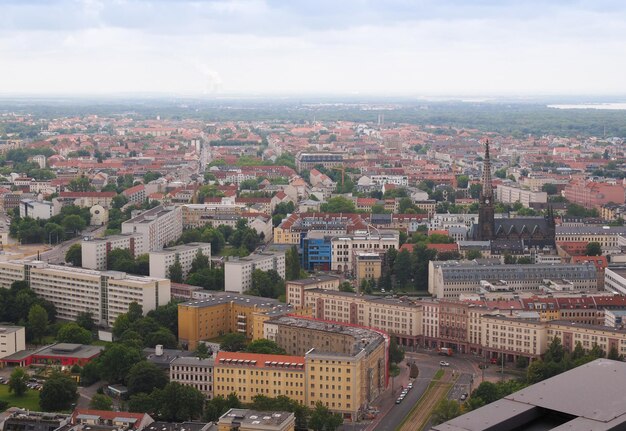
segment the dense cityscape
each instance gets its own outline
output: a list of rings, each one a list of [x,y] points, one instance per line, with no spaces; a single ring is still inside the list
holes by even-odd
[[[0,431],[593,431],[626,429],[626,86],[623,78],[626,5],[616,1],[343,0],[339,1],[255,0],[5,0],[0,7]]]

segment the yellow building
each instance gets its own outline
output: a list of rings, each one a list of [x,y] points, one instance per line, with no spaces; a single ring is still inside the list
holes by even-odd
[[[547,332],[545,323],[533,320],[517,319],[512,319],[501,316],[482,315],[482,334],[483,350],[491,357],[497,357],[505,355],[507,361],[514,361],[520,356],[532,358],[537,358],[545,352],[547,345]]]
[[[286,281],[286,289],[287,297],[289,298],[288,303],[297,308],[304,308],[304,296],[306,290],[317,289],[339,291],[340,279],[339,277],[325,275],[321,275],[319,276],[296,280]]]
[[[226,334],[235,332],[244,334],[248,339],[262,338],[263,328],[263,322],[272,316],[293,312],[293,307],[283,304],[273,299],[223,292],[216,292],[215,296],[205,299],[186,302],[178,305],[178,334],[181,344],[187,345],[188,349],[192,350],[196,348],[198,341],[203,340],[209,340]]]
[[[356,253],[355,260],[355,272],[357,285],[360,286],[363,280],[379,280],[382,274],[382,259],[380,253],[368,252]]]
[[[358,411],[366,406],[385,390],[387,382],[387,350],[389,338],[383,333],[355,325],[345,325],[317,320],[287,316],[282,316],[265,321],[266,338],[274,341],[289,354],[306,355],[306,405],[313,408],[318,401],[333,411],[341,414],[345,419],[355,419],[358,415]]]
[[[306,401],[305,372],[305,358],[301,356],[273,355],[250,353],[229,352],[219,351],[215,359],[214,370],[214,397],[221,396],[226,397],[232,393],[236,393],[239,399],[244,403],[251,403],[254,396],[259,395],[270,397],[286,396],[304,405]]]
[[[295,431],[295,414],[290,412],[274,411],[269,412],[263,411],[257,411],[245,409],[231,409],[221,416],[217,424],[217,431]]]

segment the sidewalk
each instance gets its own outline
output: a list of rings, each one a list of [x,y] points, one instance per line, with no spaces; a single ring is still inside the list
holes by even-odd
[[[403,362],[398,365],[400,369],[400,373],[397,377],[389,379],[389,387],[371,403],[371,406],[377,408],[380,412],[370,425],[366,429],[366,431],[373,430],[378,424],[387,414],[391,408],[395,405],[395,401],[401,392],[403,388],[407,386],[409,382],[409,369],[405,359]]]

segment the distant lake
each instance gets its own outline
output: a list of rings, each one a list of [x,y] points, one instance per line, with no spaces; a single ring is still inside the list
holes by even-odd
[[[610,110],[626,110],[626,103],[589,103],[587,104],[559,104],[547,105],[548,108],[563,109],[587,109]]]

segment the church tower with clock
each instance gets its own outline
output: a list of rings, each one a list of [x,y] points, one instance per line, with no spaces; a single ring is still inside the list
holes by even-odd
[[[486,141],[485,146],[485,153],[483,165],[482,180],[482,190],[479,201],[479,222],[477,239],[483,241],[495,240],[494,204],[494,200],[492,183],[490,158],[489,149],[489,141]]]

